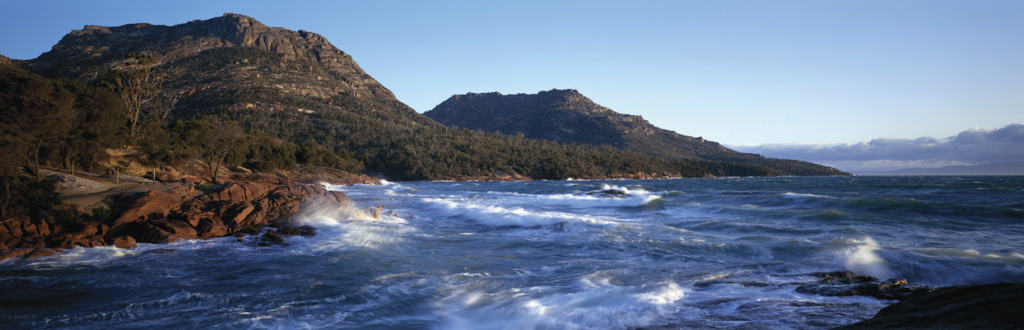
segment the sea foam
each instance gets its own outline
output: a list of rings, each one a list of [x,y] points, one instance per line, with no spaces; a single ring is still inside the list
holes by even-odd
[[[594,216],[548,211],[533,211],[518,207],[506,207],[482,204],[475,202],[436,198],[425,198],[421,200],[433,206],[446,216],[460,216],[472,219],[482,224],[496,226],[503,226],[507,225],[524,226],[549,225],[568,222],[579,222],[602,225],[615,224],[613,221]]]
[[[882,280],[892,278],[894,274],[889,268],[885,260],[879,256],[876,252],[882,249],[878,243],[870,237],[865,237],[861,239],[850,239],[846,241],[854,246],[846,248],[842,252],[843,264],[846,269],[855,273],[869,275]]]
[[[654,325],[660,319],[679,312],[682,307],[677,304],[686,297],[686,290],[673,282],[639,286],[616,286],[603,281],[592,282],[584,278],[577,287],[565,289],[554,287],[535,287],[517,288],[490,293],[461,288],[455,289],[451,295],[441,300],[441,309],[445,320],[441,328],[476,329],[570,329],[619,328]]]
[[[339,250],[355,248],[377,249],[384,245],[397,243],[403,241],[403,235],[416,230],[408,225],[405,219],[393,215],[381,214],[378,218],[350,203],[339,207],[323,207],[304,210],[296,219],[300,224],[309,225],[317,228],[317,234],[304,240],[311,244],[313,250]]]

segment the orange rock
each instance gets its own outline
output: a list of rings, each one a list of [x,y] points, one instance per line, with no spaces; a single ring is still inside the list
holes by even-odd
[[[0,249],[22,248],[3,252],[0,257],[40,256],[54,254],[56,250],[44,249],[48,247],[74,248],[78,246],[89,247],[107,245],[131,248],[141,242],[154,243],[190,239],[219,237],[249,232],[258,233],[266,226],[280,228],[275,234],[294,235],[314,234],[313,228],[290,227],[288,218],[308,206],[349,202],[345,193],[327,191],[322,186],[297,184],[279,185],[262,182],[241,182],[223,187],[217,191],[195,196],[196,190],[181,185],[169,191],[153,190],[115,200],[112,209],[121,210],[112,221],[97,223],[80,223],[80,218],[57,218],[49,217],[38,219],[18,218],[6,219],[0,222]]]
[[[135,239],[130,236],[121,236],[113,240],[113,245],[119,248],[126,249],[132,249],[137,247],[137,243]]]
[[[200,232],[199,237],[204,239],[208,238],[228,236],[229,232],[228,228],[220,221],[208,219],[203,219],[197,229]]]
[[[33,249],[24,248],[22,249],[16,249],[0,252],[0,261],[5,259],[21,257],[32,252]]]
[[[40,248],[33,250],[31,253],[27,254],[24,258],[28,259],[42,257],[56,254],[58,251],[46,248]]]
[[[145,193],[133,202],[131,206],[114,221],[114,227],[124,223],[142,220],[152,215],[166,216],[172,209],[180,205],[182,201],[183,195],[161,191],[153,190]]]
[[[31,222],[27,221],[25,221],[22,225],[22,230],[26,237],[27,236],[38,236],[38,233],[36,225]]]

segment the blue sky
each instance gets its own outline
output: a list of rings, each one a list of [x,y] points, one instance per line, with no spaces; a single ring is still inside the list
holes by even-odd
[[[424,112],[453,94],[472,92],[532,93],[553,88],[575,88],[602,105],[623,113],[640,114],[659,127],[732,145],[849,143],[884,138],[948,137],[971,128],[995,129],[1024,121],[1024,1],[543,1],[296,1],[7,1],[0,2],[0,54],[19,59],[32,58],[47,50],[66,33],[86,25],[118,25],[140,22],[171,25],[233,12],[252,16],[268,25],[318,32],[355,58],[362,67],[413,108]]]

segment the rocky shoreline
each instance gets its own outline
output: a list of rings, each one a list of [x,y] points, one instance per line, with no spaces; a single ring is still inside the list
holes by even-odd
[[[317,184],[242,182],[223,186],[205,193],[196,190],[192,185],[172,184],[161,189],[119,194],[108,198],[109,213],[84,215],[75,210],[73,206],[64,204],[50,215],[35,218],[19,217],[4,219],[0,225],[0,259],[41,257],[61,252],[65,249],[114,245],[121,248],[133,248],[138,243],[162,243],[188,239],[203,239],[229,236],[262,235],[261,244],[281,243],[281,236],[294,235],[311,235],[316,231],[313,227],[297,225],[292,217],[303,209],[313,207],[341,207],[350,203],[345,193],[329,191]]]
[[[894,303],[882,309],[872,318],[838,328],[843,329],[915,328],[944,329],[1024,329],[1024,283],[996,283],[992,284],[945,287],[932,290],[927,293],[909,296],[902,301]]]
[[[898,301],[882,309],[872,318],[837,328],[842,329],[919,328],[1024,329],[1024,283],[1002,283],[934,288],[908,283],[906,279],[891,279],[883,281],[870,276],[860,275],[847,271],[809,274],[819,279],[817,283],[804,284],[796,288],[797,292],[830,296],[867,296],[881,299]]]
[[[183,182],[151,184],[145,190],[121,192],[108,196],[104,203],[111,207],[103,214],[84,215],[72,205],[64,204],[49,215],[35,218],[17,217],[0,220],[0,260],[48,256],[78,247],[115,246],[121,248],[133,248],[139,243],[163,243],[181,240],[235,237],[250,244],[270,245],[283,243],[286,235],[315,235],[316,228],[302,225],[295,220],[302,210],[321,207],[340,208],[352,205],[345,193],[326,190],[321,184],[294,183],[285,178],[267,174],[254,173],[233,175],[232,179],[245,181],[214,187],[206,191],[197,190],[195,185]],[[871,318],[843,326],[837,329],[910,328],[966,328],[1009,329],[1024,328],[1024,283],[1004,283],[936,288],[911,284],[903,279],[880,280],[873,277],[842,271],[806,274],[818,278],[816,282],[800,284],[795,292],[828,296],[865,296],[894,301]]]

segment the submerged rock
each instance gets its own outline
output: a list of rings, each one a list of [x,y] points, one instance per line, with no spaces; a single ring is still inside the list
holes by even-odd
[[[965,328],[988,329],[1024,329],[1024,283],[999,283],[994,284],[948,287],[936,289],[929,293],[910,296],[905,300],[885,307],[872,318],[839,328],[844,329],[911,328]]]
[[[267,230],[261,238],[261,242],[268,242],[272,244],[283,244],[283,239],[282,235],[272,230]]]
[[[316,228],[308,225],[294,226],[290,224],[282,224],[278,226],[277,231],[280,235],[285,236],[314,236],[316,233]]]
[[[901,300],[916,295],[930,292],[934,289],[918,285],[911,285],[904,279],[890,279],[883,282],[872,276],[860,275],[847,271],[815,273],[809,274],[819,278],[819,282],[811,284],[802,285],[796,288],[797,292],[830,296],[867,296],[889,300]]]
[[[605,189],[597,190],[586,192],[587,195],[592,196],[610,198],[622,198],[627,197],[629,191],[625,190],[618,189],[612,188],[608,188],[610,189]]]
[[[623,196],[627,194],[625,191],[614,189],[607,189],[592,193],[595,194],[604,195],[615,196]]]

